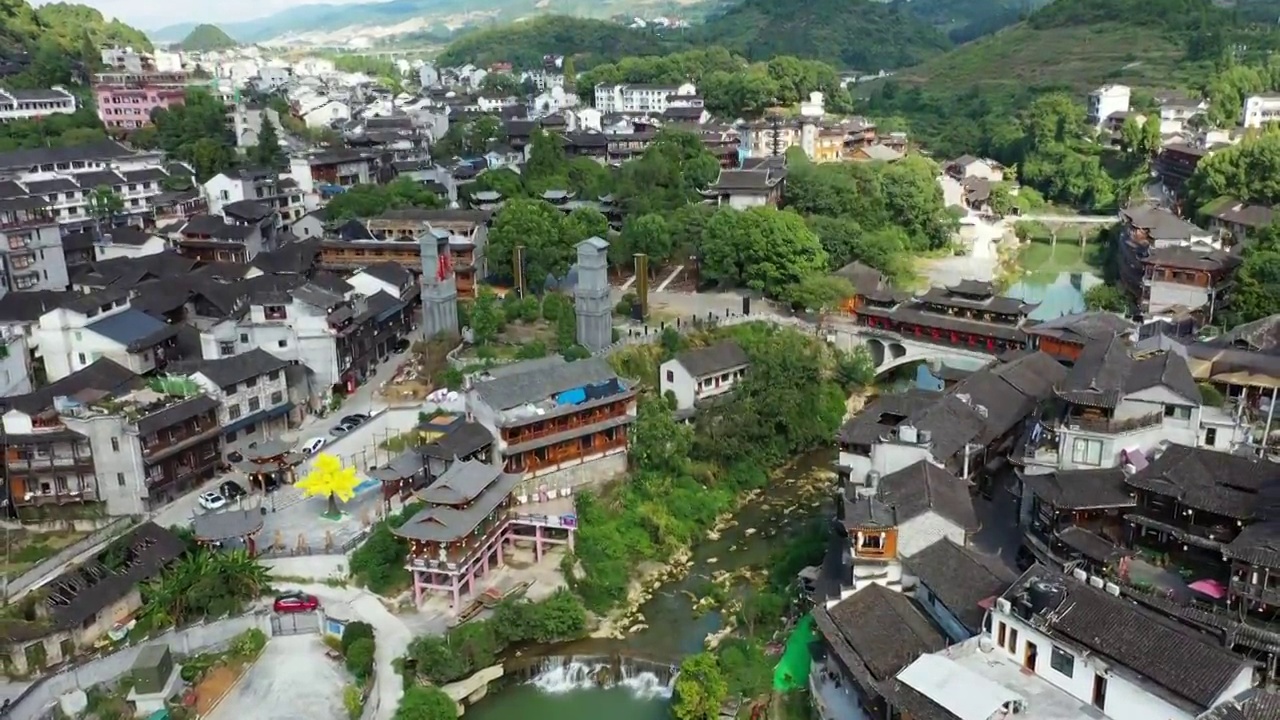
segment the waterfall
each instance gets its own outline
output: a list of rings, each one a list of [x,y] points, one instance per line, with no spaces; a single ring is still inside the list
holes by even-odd
[[[590,688],[626,688],[635,696],[642,699],[665,699],[671,697],[677,668],[669,665],[624,657],[584,656],[544,657],[529,682],[545,693],[561,693]]]

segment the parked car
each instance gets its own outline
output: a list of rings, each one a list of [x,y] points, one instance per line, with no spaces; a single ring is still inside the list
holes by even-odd
[[[243,454],[238,451],[231,451],[227,456],[227,460],[233,463],[237,463],[242,462],[244,458]]]
[[[358,413],[342,417],[340,421],[341,425],[346,426],[350,429],[354,429],[354,427],[369,421],[369,415],[360,413]]]
[[[213,511],[220,509],[227,505],[227,499],[218,493],[212,491],[208,491],[201,494],[198,500],[200,505],[206,510]]]
[[[282,614],[289,613],[311,612],[318,609],[320,605],[319,600],[314,596],[299,592],[290,592],[277,596],[273,605],[274,612]]]
[[[244,488],[234,481],[225,481],[219,487],[219,494],[228,501],[234,501],[247,495],[247,493]]]
[[[311,455],[316,454],[319,450],[323,448],[327,442],[326,438],[322,436],[318,436],[310,439],[305,442],[302,447],[303,454]]]
[[[341,424],[341,423],[331,428],[330,433],[332,436],[337,437],[344,435],[350,431],[350,427],[345,424]]]
[[[407,338],[400,338],[393,344],[393,352],[397,354],[406,352],[411,348],[412,344]]]

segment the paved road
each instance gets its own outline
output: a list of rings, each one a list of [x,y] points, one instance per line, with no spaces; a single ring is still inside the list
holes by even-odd
[[[336,662],[325,657],[326,648],[319,634],[308,634],[272,637],[260,657],[225,698],[209,715],[209,720],[296,720],[301,717],[310,720],[343,720],[347,715],[343,703],[343,688],[352,681]]]

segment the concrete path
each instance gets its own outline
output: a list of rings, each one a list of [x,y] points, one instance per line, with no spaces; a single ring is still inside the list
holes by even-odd
[[[1029,214],[1018,216],[1011,216],[1005,219],[1011,223],[1019,221],[1035,221],[1045,223],[1076,224],[1112,224],[1118,222],[1118,217],[1113,215],[1089,215],[1069,214],[1065,215],[1045,214]]]
[[[309,584],[289,585],[290,588],[314,595],[337,616],[343,614],[350,615],[347,619],[367,622],[373,627],[376,640],[375,662],[379,701],[377,720],[391,720],[403,695],[403,680],[392,663],[405,654],[414,634],[404,622],[389,611],[378,597],[362,589],[337,588],[321,584]],[[341,562],[345,563],[345,558],[338,556]]]
[[[661,292],[665,291],[668,285],[675,280],[681,271],[683,271],[685,266],[681,265],[675,268],[657,287],[655,291],[657,292]]]
[[[637,278],[636,274],[632,276],[626,280],[623,284],[619,286],[619,290],[625,291],[629,290],[634,284]]]
[[[326,657],[326,647],[318,634],[308,634],[274,637],[269,640],[261,656],[208,716],[209,720],[295,720],[302,717],[311,720],[344,720],[347,716],[343,703],[344,687],[352,681],[338,663]]]

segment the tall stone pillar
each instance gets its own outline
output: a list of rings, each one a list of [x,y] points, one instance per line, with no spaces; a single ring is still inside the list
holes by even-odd
[[[421,298],[423,309],[423,325],[425,337],[429,339],[441,335],[454,336],[459,335],[456,280],[450,260],[447,237],[441,238],[432,230],[428,228],[418,238],[422,263]]]
[[[577,282],[574,288],[577,342],[591,351],[603,350],[612,343],[612,310],[608,277],[607,250],[609,246],[608,242],[599,237],[593,237],[578,243]]]

